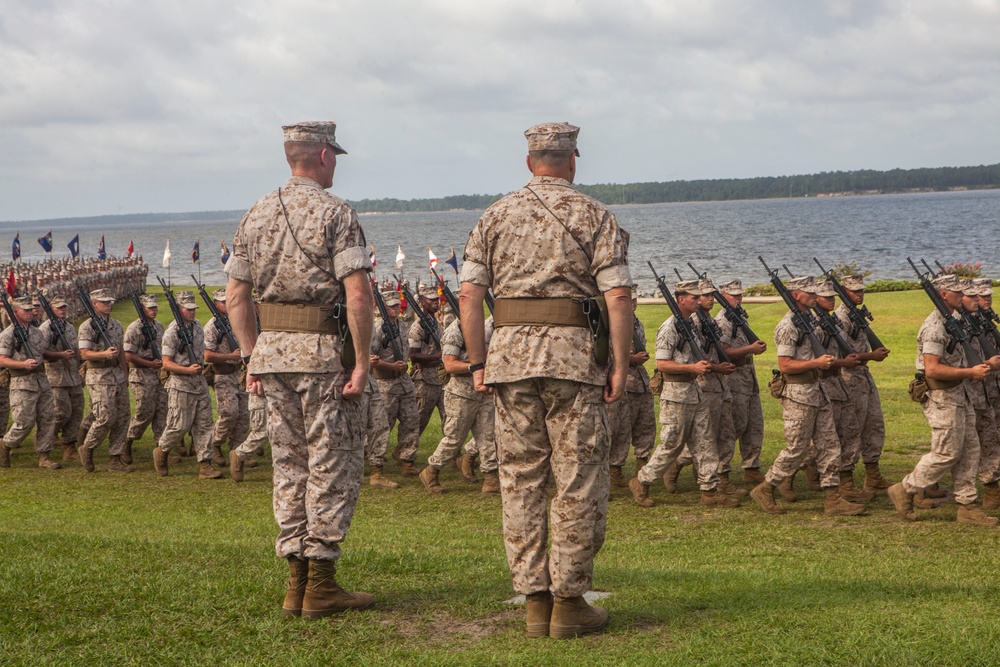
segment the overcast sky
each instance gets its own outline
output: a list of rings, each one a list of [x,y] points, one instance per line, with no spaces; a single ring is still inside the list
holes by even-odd
[[[0,220],[149,212],[243,209],[286,178],[280,125],[303,120],[335,120],[338,140],[350,153],[340,159],[332,192],[349,199],[508,192],[526,182],[524,129],[540,121],[568,121],[582,127],[577,181],[587,183],[763,176],[854,169],[993,164],[1000,159],[1000,0],[657,0],[404,0],[271,0],[137,2],[128,0],[0,0]]]

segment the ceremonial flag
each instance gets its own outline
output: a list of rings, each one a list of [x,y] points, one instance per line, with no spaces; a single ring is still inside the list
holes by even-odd
[[[16,262],[20,259],[21,255],[21,245],[18,231],[12,244],[12,260]]]
[[[16,294],[16,284],[14,270],[11,266],[6,281],[5,288],[9,295],[12,297]]]
[[[454,246],[451,246],[451,253],[449,258],[445,260],[445,263],[449,264],[454,270],[457,275],[458,273],[458,265],[457,258],[455,254]]]
[[[43,249],[47,253],[51,253],[53,247],[52,243],[53,239],[51,230],[49,230],[47,234],[39,238],[38,242]]]
[[[67,246],[71,253],[71,258],[76,258],[79,254],[79,233],[67,244]]]
[[[105,238],[102,234],[99,247],[97,253],[98,259],[106,259],[107,254],[106,253]]]
[[[438,263],[438,259],[429,246],[428,247],[429,260],[430,268],[434,269]]]
[[[163,268],[170,268],[170,263],[171,255],[169,243],[169,237],[166,242],[166,245],[163,256],[162,265]]]
[[[375,252],[374,253],[374,248],[372,244],[370,244],[370,252],[369,256],[370,262],[374,270],[377,264]]]
[[[400,245],[397,245],[397,253],[395,262],[396,264],[396,268],[402,270],[403,263],[406,257],[402,251]]]
[[[226,244],[224,238],[221,241],[221,252],[220,257],[221,263],[225,266],[228,261],[230,257],[230,252]]]
[[[192,259],[192,263],[198,263],[200,260],[200,238],[201,237],[197,238],[192,251],[191,255]]]
[[[135,251],[134,243],[131,237],[126,250],[127,254],[130,258],[134,257]],[[103,236],[102,239],[103,241]]]

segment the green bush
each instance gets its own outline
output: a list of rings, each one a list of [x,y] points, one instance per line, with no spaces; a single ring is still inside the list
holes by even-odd
[[[920,289],[920,284],[914,281],[902,280],[875,280],[865,286],[867,292],[889,292],[904,291]]]
[[[768,283],[764,284],[752,285],[744,289],[744,294],[747,296],[777,296],[777,292],[772,284]]]

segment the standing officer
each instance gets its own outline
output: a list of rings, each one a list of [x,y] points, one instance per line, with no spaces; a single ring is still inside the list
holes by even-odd
[[[593,580],[593,559],[604,541],[609,491],[609,438],[605,405],[620,399],[625,391],[630,341],[630,274],[627,264],[628,237],[607,207],[573,189],[579,128],[567,123],[543,123],[527,130],[528,147],[527,166],[534,176],[526,186],[491,205],[471,233],[464,254],[460,308],[463,332],[477,392],[495,391],[497,448],[503,507],[504,538],[515,591],[526,595],[528,635],[564,638],[601,630],[609,619],[605,609],[590,606],[583,597]],[[613,362],[594,357],[598,350],[580,301],[602,295],[606,298]],[[483,298],[491,286],[496,297],[495,326],[488,359],[484,339]],[[549,474],[554,475],[556,492],[547,518]]]
[[[162,435],[165,428],[168,408],[167,391],[160,380],[160,372],[162,368],[162,360],[155,358],[151,347],[142,330],[142,320],[137,318],[126,329],[124,336],[125,355],[130,367],[129,376],[129,384],[137,408],[129,424],[124,458],[126,463],[131,464],[133,442],[142,438],[148,426],[152,425],[155,447]],[[144,310],[146,316],[152,323],[156,332],[154,343],[157,350],[162,350],[164,327],[156,319],[158,308],[157,296],[153,294],[143,294],[140,298],[140,303]]]
[[[368,276],[371,269],[365,238],[356,213],[346,202],[324,191],[331,187],[338,154],[346,153],[335,141],[335,122],[313,122],[284,126],[285,155],[293,175],[282,187],[259,200],[242,219],[226,269],[230,279],[227,290],[231,322],[248,366],[247,389],[266,396],[274,478],[274,512],[280,531],[276,545],[277,557],[288,559],[290,575],[282,613],[288,616],[324,617],[343,610],[368,608],[375,602],[371,594],[347,592],[335,582],[336,562],[351,522],[363,480],[364,431],[362,395],[369,375],[373,301]],[[255,290],[259,304],[261,332],[258,336],[250,289]]]

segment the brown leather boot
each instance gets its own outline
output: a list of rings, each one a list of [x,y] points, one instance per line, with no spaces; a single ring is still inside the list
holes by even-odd
[[[398,463],[402,464],[402,460],[400,456],[400,446],[398,445],[393,448],[390,454],[392,459]]]
[[[527,627],[527,633],[529,638],[549,637],[550,623],[553,607],[553,597],[550,591],[541,591],[526,595]]]
[[[401,475],[409,477],[418,477],[420,474],[420,470],[415,466],[413,461],[400,461],[400,471]]]
[[[247,460],[243,461],[244,468],[253,468],[258,467],[259,463],[256,459],[251,458]]]
[[[878,463],[865,463],[865,475],[864,488],[869,489],[886,489],[893,485],[891,481],[883,477],[880,471]]]
[[[108,467],[109,472],[128,473],[133,472],[133,468],[127,465],[122,461],[121,456],[110,456],[109,469]]]
[[[853,471],[840,471],[840,482],[839,491],[842,498],[849,501],[867,501],[871,500],[876,496],[873,491],[865,489],[858,489],[853,482]]]
[[[748,495],[748,491],[742,488],[737,487],[730,482],[730,473],[727,472],[718,474],[720,482],[719,481],[718,490],[722,493],[729,496],[734,496],[738,498],[744,497]]]
[[[78,456],[76,448],[75,443],[64,443],[63,447],[64,447],[62,460],[64,464],[76,460],[78,460]]]
[[[484,474],[484,480],[481,492],[483,495],[502,496],[501,491],[498,471],[492,471]]]
[[[582,596],[565,598],[556,596],[553,601],[549,636],[555,638],[573,638],[585,634],[597,632],[604,628],[608,622],[609,617],[607,611],[601,607],[589,605]]]
[[[771,514],[784,514],[786,511],[782,506],[775,502],[774,495],[775,487],[769,483],[765,481],[756,486],[750,492],[750,498],[765,512]]]
[[[308,580],[302,602],[301,615],[307,618],[320,618],[351,609],[366,609],[374,605],[374,598],[369,594],[361,592],[347,592],[335,581],[335,562],[327,560],[309,560]]]
[[[130,466],[133,462],[132,449],[134,440],[129,438],[126,442],[124,450],[121,456],[121,461],[125,464]]]
[[[912,501],[914,508],[927,510],[936,508],[938,506],[939,502],[926,497],[923,491],[921,491],[914,494]]]
[[[764,481],[764,475],[759,468],[748,468],[743,470],[743,483],[751,486],[756,486]]]
[[[39,460],[38,464],[40,468],[52,470],[57,470],[63,467],[57,462],[51,459],[49,453],[46,452],[39,455]]]
[[[914,510],[914,496],[906,491],[901,482],[891,485],[887,490],[887,495],[892,502],[898,514],[906,521],[917,521],[917,516]]]
[[[213,467],[213,461],[200,461],[199,474],[199,479],[218,479],[223,477],[222,472]]]
[[[956,519],[958,523],[987,527],[997,526],[1000,521],[998,518],[989,516],[982,512],[973,502],[969,504],[959,504]]]
[[[461,476],[466,483],[475,484],[479,482],[475,472],[475,467],[476,455],[466,452],[461,457],[459,464],[459,468]]]
[[[676,461],[667,468],[662,477],[664,486],[668,493],[677,493],[677,484],[681,470]]]
[[[612,465],[610,468],[610,485],[614,488],[624,488],[628,487],[628,482],[625,478],[622,471],[622,466],[618,465],[619,466]]]
[[[636,457],[636,467],[635,474],[637,475],[645,466],[648,462],[649,457]]]
[[[0,442],[0,468],[10,468],[11,463],[10,460],[10,449],[4,444]]]
[[[386,478],[383,473],[383,468],[380,466],[373,466],[372,471],[369,477],[369,482],[370,486],[377,488],[394,489],[399,487],[399,484]]]
[[[428,492],[432,494],[442,494],[447,491],[439,484],[439,469],[429,465],[419,472],[419,478]]]
[[[637,477],[634,477],[629,480],[629,487],[632,493],[635,502],[642,507],[652,507],[656,504],[648,495],[650,485],[641,483]]]
[[[221,449],[221,444],[213,443],[212,446],[212,463],[219,466],[224,466],[227,464],[227,460],[223,455]]]
[[[238,456],[236,450],[230,450],[229,455],[229,466],[231,475],[231,479],[235,482],[242,482],[244,479],[244,463]]]
[[[776,488],[782,497],[789,502],[797,502],[797,496],[793,489],[795,473],[781,481]]]
[[[95,468],[93,460],[93,450],[82,444],[78,449],[81,464],[87,472],[94,472]]]
[[[822,490],[821,481],[818,466],[814,463],[809,463],[804,468],[807,481],[809,486],[812,491],[818,491]]]
[[[168,465],[168,456],[166,452],[162,450],[159,446],[155,446],[153,450],[153,458],[154,468],[159,476],[168,476],[169,472]]]
[[[302,609],[302,603],[308,580],[308,561],[290,555],[287,559],[289,566],[289,579],[281,613],[282,617],[300,617]]]
[[[936,483],[931,486],[923,490],[925,497],[933,499],[942,499],[947,497],[947,493],[945,490],[941,489],[938,483]]]
[[[738,497],[731,495],[727,495],[721,492],[717,489],[713,489],[708,491],[702,491],[700,502],[702,506],[715,507],[732,508],[739,507],[740,503]]]
[[[837,487],[825,489],[824,514],[832,516],[854,516],[864,513],[866,509],[865,505],[852,503],[842,497]]]
[[[76,443],[78,449],[84,445],[86,437],[88,433],[89,429],[84,427],[82,423],[78,431],[78,435]]]
[[[985,492],[983,497],[982,510],[995,510],[1000,508],[1000,483],[996,482],[993,482],[985,484]]]

